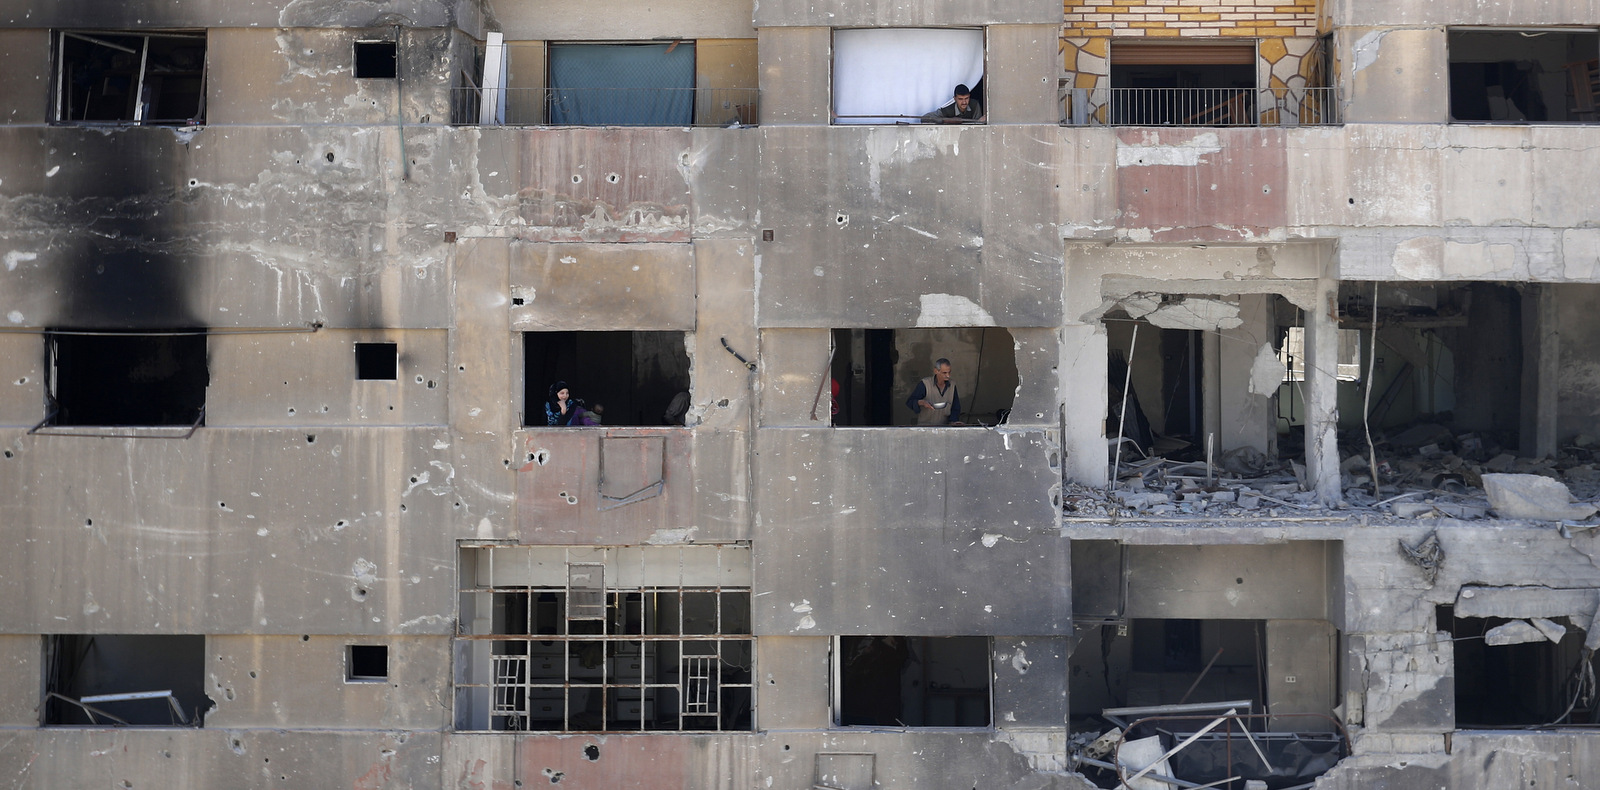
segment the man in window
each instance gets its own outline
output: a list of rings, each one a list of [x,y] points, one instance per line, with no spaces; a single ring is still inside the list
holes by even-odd
[[[951,379],[951,364],[947,358],[940,358],[934,362],[933,375],[921,379],[905,403],[917,416],[917,425],[959,425],[960,407],[957,390]]]
[[[952,123],[983,122],[987,120],[981,102],[973,100],[970,89],[964,84],[957,84],[954,89],[952,101],[922,116],[923,121],[929,123]]]

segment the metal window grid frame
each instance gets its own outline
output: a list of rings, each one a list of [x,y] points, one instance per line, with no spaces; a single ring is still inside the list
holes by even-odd
[[[493,568],[488,571],[489,584],[462,584],[463,594],[489,594],[500,606],[519,600],[522,620],[490,629],[494,633],[460,633],[457,644],[490,643],[488,682],[456,682],[456,689],[487,689],[487,715],[471,723],[470,731],[651,732],[753,731],[755,724],[755,643],[749,632],[749,614],[725,610],[731,595],[748,607],[749,586],[684,584],[657,584],[621,586],[605,575],[604,563],[591,561],[595,550],[584,548],[585,559],[567,561],[567,585],[495,585]],[[698,595],[710,604],[710,627],[696,626],[684,602]],[[558,633],[538,633],[541,602],[546,605],[544,620],[554,615]],[[580,597],[599,593],[602,612],[574,603],[574,592]],[[604,579],[599,589],[576,580]],[[663,714],[655,707],[664,703],[674,707]],[[718,566],[731,558],[718,551]],[[661,623],[662,612],[670,612],[671,622]],[[748,548],[735,547],[747,559]]]

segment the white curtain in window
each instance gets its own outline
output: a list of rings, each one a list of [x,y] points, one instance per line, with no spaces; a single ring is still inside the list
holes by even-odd
[[[834,111],[840,123],[890,123],[915,119],[951,101],[955,85],[975,86],[984,74],[984,39],[983,30],[911,29],[848,29],[834,32]]]

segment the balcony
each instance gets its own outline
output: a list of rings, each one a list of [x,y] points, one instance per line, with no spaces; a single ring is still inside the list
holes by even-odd
[[[1295,127],[1336,125],[1340,123],[1335,88],[1245,88],[1119,87],[1115,88],[1069,88],[1063,94],[1063,124],[1073,126]]]

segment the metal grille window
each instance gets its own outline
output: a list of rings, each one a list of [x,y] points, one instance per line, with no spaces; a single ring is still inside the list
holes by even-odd
[[[753,643],[750,633],[749,550],[743,546],[632,547],[617,548],[496,546],[462,548],[461,633],[457,643],[456,718],[460,730],[615,731],[748,731],[754,728]]]

